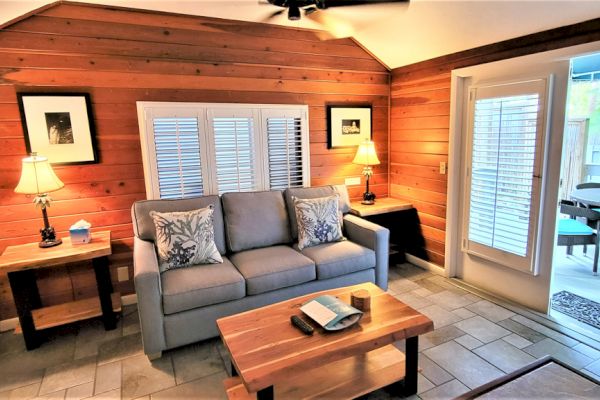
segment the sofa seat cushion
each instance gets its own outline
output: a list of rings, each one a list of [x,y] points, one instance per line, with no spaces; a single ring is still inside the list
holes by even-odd
[[[296,285],[315,280],[316,276],[315,263],[295,250],[288,246],[273,246],[264,248],[249,250],[237,253],[231,256],[231,260],[246,280],[246,291],[249,296]]]
[[[177,269],[169,270],[161,274],[163,308],[165,315],[242,298],[246,296],[244,278],[227,257],[222,257],[224,263],[200,265]]]
[[[376,259],[375,252],[367,248],[350,241],[343,241],[341,242],[327,243],[303,249],[301,253],[314,261],[316,265],[317,277],[320,280],[328,279],[375,267],[376,263]]]

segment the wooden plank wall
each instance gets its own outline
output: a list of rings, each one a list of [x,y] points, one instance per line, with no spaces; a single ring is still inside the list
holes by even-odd
[[[132,266],[132,234],[130,208],[134,201],[146,198],[135,101],[154,101],[309,104],[312,185],[343,183],[346,176],[360,176],[361,167],[351,164],[355,149],[328,150],[326,143],[326,104],[373,104],[374,137],[382,164],[374,168],[373,189],[380,197],[388,194],[388,150],[389,71],[352,40],[321,41],[314,32],[252,23],[70,3],[64,2],[0,30],[0,225],[0,253],[8,245],[38,240],[38,230],[42,224],[40,213],[31,203],[31,199],[13,192],[20,174],[20,162],[26,152],[16,96],[16,92],[90,92],[97,134],[100,164],[56,167],[56,173],[67,186],[51,194],[54,200],[49,212],[51,223],[63,237],[72,223],[82,218],[90,221],[97,230],[110,229],[113,233],[112,276],[118,289],[125,293],[133,293],[132,281],[116,284],[116,266]],[[44,271],[40,280],[40,290],[45,305],[95,294],[94,276],[87,265]],[[13,317],[15,312],[6,276],[0,278],[0,320]],[[363,185],[350,188],[351,196],[357,198],[363,193]]]
[[[425,243],[424,249],[415,254],[444,267],[446,219],[447,175],[439,174],[439,163],[448,161],[450,93],[450,78],[452,69],[461,68],[600,40],[600,18],[589,21],[546,31],[456,53],[392,70],[391,92],[390,157],[390,191],[392,196],[403,198],[412,202],[418,211]]]

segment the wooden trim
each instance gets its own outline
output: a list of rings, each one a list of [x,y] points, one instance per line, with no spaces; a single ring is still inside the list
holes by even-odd
[[[64,2],[61,0],[60,0],[44,5],[33,10],[20,16],[19,16],[1,24],[0,25],[0,31],[6,28],[30,17],[40,13],[46,10],[57,6]]]
[[[392,80],[400,78],[404,75],[411,74],[411,78],[423,77],[442,73],[449,70],[510,58],[518,56],[556,49],[600,40],[600,17],[590,20],[547,30],[470,49],[399,67],[392,70]]]

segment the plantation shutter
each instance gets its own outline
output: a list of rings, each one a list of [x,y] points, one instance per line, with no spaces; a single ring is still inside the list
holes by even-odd
[[[254,118],[250,116],[234,116],[230,117],[212,117],[212,124],[214,135],[214,147],[217,190],[219,194],[226,192],[237,192],[257,190],[257,182],[255,160]]]
[[[469,182],[470,186],[468,213],[468,248],[478,248],[480,253],[485,251],[481,246],[491,249],[486,255],[494,257],[494,250],[503,255],[510,254],[522,259],[516,262],[514,257],[509,261],[530,268],[539,208],[539,193],[540,163],[538,159],[543,136],[544,94],[542,80],[518,84],[480,89],[471,91],[471,124]]]
[[[301,187],[304,185],[302,136],[302,119],[299,117],[266,117],[266,125],[268,149],[269,186],[271,190],[278,189],[283,189],[289,187]]]
[[[138,102],[138,112],[147,198],[182,198],[229,192],[281,189],[288,187],[306,186],[310,183],[308,119],[308,105],[274,105]]]
[[[153,119],[153,132],[156,166],[156,172],[160,199],[167,199],[193,197],[203,195],[203,183],[200,150],[198,122],[196,117],[187,118],[179,117],[158,117]]]

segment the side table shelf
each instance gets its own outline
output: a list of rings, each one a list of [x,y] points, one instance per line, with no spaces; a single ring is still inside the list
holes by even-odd
[[[102,314],[99,298],[94,297],[75,301],[33,310],[31,312],[35,329],[40,330],[88,319],[101,316]],[[112,309],[114,313],[118,313],[122,311],[121,297],[119,292],[115,292],[111,294]],[[15,333],[21,333],[22,331],[19,323],[15,329]]]
[[[108,256],[112,254],[110,231],[92,232],[92,241],[86,244],[72,244],[70,237],[64,237],[61,245],[48,248],[40,248],[37,243],[9,246],[0,257],[0,274],[7,274],[19,320],[19,325],[16,331],[22,332],[27,350],[38,348],[45,335],[44,330],[53,327],[94,317],[101,316],[106,330],[116,329],[117,313],[121,311],[120,293],[114,293],[110,275]],[[91,261],[94,270],[98,292],[97,297],[73,301],[43,308],[36,280],[36,269],[49,268],[82,261]]]

